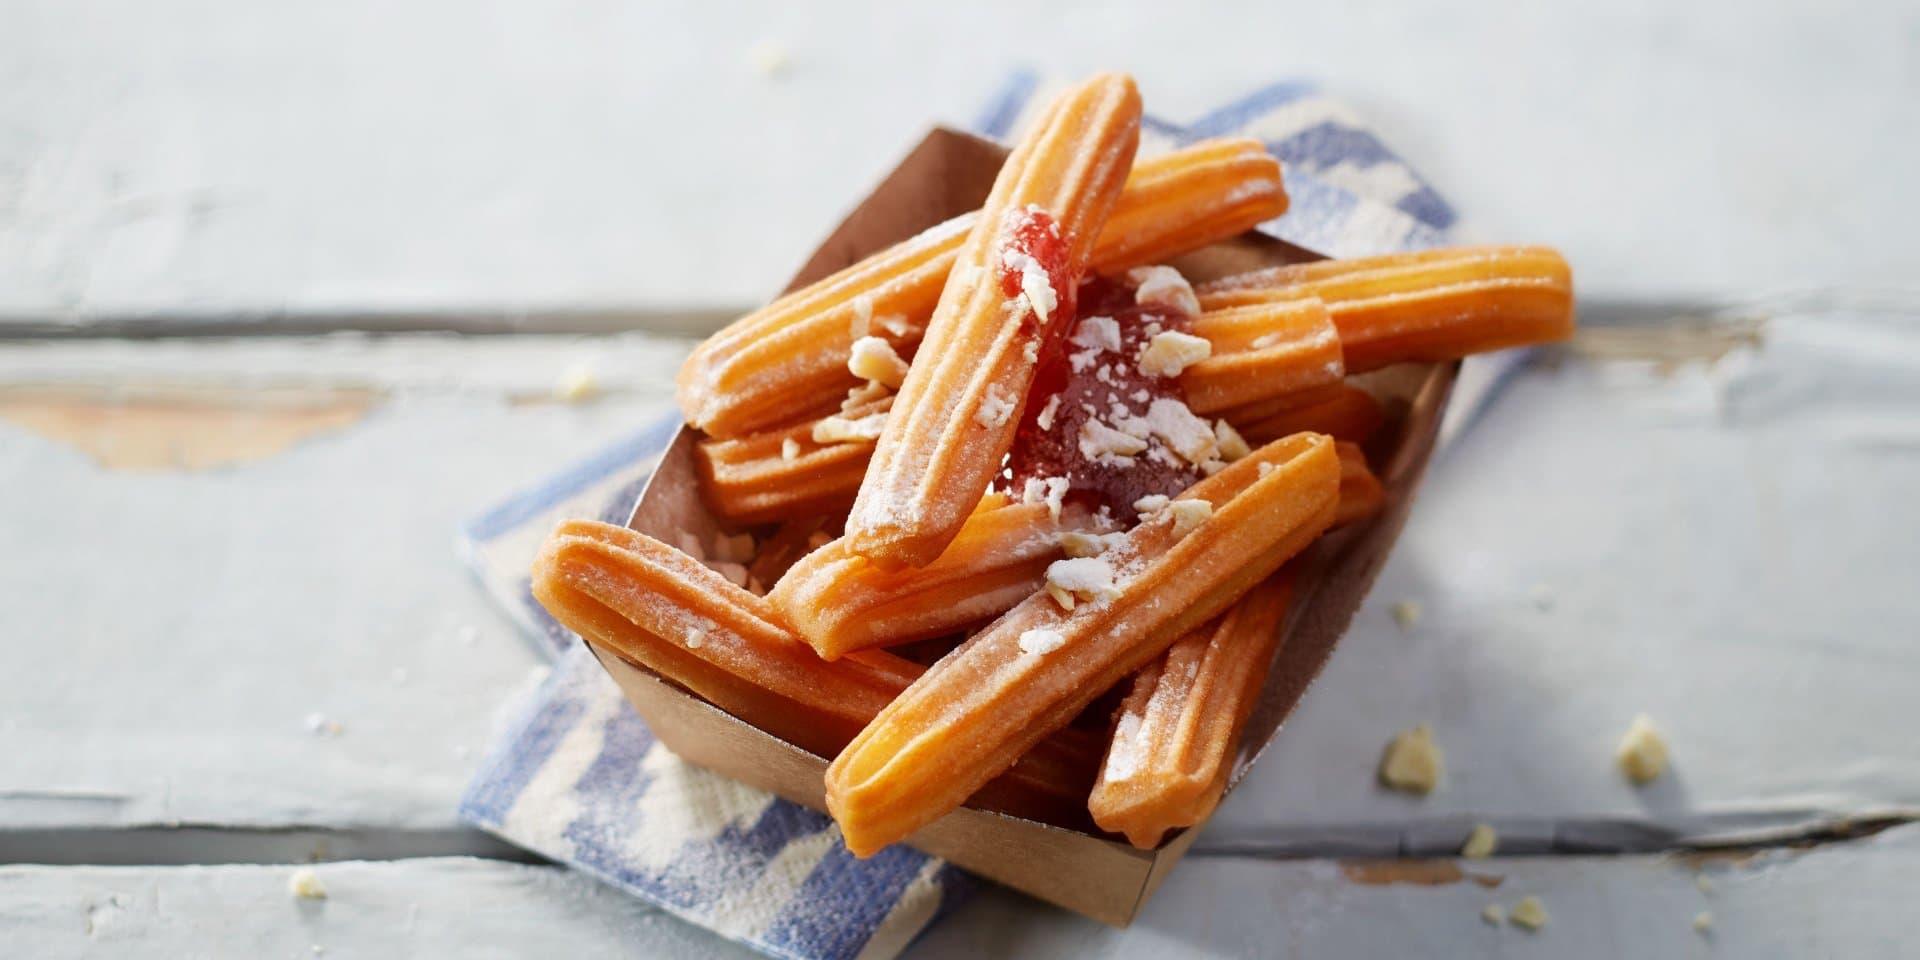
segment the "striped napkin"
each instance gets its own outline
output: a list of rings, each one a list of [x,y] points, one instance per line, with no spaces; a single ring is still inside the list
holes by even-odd
[[[936,859],[898,846],[862,862],[849,856],[827,817],[682,762],[658,743],[590,653],[531,598],[528,570],[540,543],[560,519],[586,516],[621,524],[676,427],[677,419],[650,426],[498,505],[464,526],[460,549],[485,586],[554,662],[550,675],[525,701],[484,758],[460,805],[463,819],[518,845],[587,872],[692,922],[776,957],[816,960],[893,957],[979,881]],[[1183,125],[1148,117],[1142,147],[1149,152],[1228,134],[1261,137],[1284,163],[1291,210],[1262,229],[1294,244],[1340,257],[1423,248],[1440,242],[1455,219],[1453,211],[1342,104],[1299,84],[1270,86]],[[978,133],[1004,139],[1048,99],[1036,74],[1014,75],[974,125]],[[1472,408],[1470,381],[1497,384],[1495,376],[1464,376],[1453,409]]]

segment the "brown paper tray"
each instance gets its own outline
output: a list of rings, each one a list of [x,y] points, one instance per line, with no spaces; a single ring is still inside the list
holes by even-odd
[[[1367,386],[1386,402],[1390,421],[1368,450],[1388,494],[1380,515],[1323,540],[1299,561],[1306,564],[1285,639],[1241,745],[1231,783],[1237,784],[1323,666],[1381,568],[1402,526],[1432,450],[1458,364],[1399,367],[1366,377]],[[1193,843],[1199,828],[1176,832],[1155,850],[1143,851],[1109,837],[964,807],[909,837],[909,845],[986,877],[1109,924],[1126,926]],[[805,285],[952,216],[978,208],[1006,154],[1000,146],[960,132],[935,128],[835,230],[797,275],[788,289]],[[813,809],[824,810],[824,774],[829,761],[755,728],[614,652],[595,646],[593,651],[661,742],[684,759]],[[693,456],[699,432],[684,426],[673,440],[634,509],[628,526],[671,544],[688,532],[706,542],[723,528],[701,500]],[[1256,233],[1181,258],[1177,263],[1190,277],[1201,279],[1277,263],[1320,258],[1316,255]]]

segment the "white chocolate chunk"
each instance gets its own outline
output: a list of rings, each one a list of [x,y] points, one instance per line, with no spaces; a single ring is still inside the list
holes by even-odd
[[[1167,507],[1171,498],[1160,494],[1152,494],[1140,498],[1132,504],[1135,511],[1144,517],[1154,514]]]
[[[1171,502],[1167,508],[1173,519],[1173,530],[1176,536],[1184,536],[1193,531],[1212,515],[1213,506],[1209,501],[1195,498],[1183,498]]]
[[[1064,646],[1066,640],[1063,634],[1056,630],[1043,628],[1025,630],[1018,639],[1018,645],[1023,654],[1038,656],[1048,654]]]
[[[1542,903],[1537,896],[1528,896],[1521,899],[1511,910],[1510,919],[1514,925],[1530,931],[1536,931],[1545,926],[1549,918]]]
[[[1399,791],[1423,794],[1431,792],[1437,784],[1443,768],[1443,755],[1433,740],[1430,726],[1422,724],[1394,736],[1384,753],[1378,774],[1383,785]]]
[[[318,877],[316,871],[309,867],[304,867],[294,871],[287,882],[290,895],[304,899],[325,899],[328,895],[325,887]]]
[[[1088,420],[1082,423],[1078,444],[1081,454],[1091,459],[1097,459],[1103,455],[1128,457],[1139,454],[1148,447],[1147,440],[1115,429],[1097,420]]]
[[[862,443],[876,441],[883,431],[888,417],[885,411],[855,419],[833,416],[825,418],[816,423],[812,432],[812,439],[817,443]]]
[[[1002,270],[1006,273],[1018,275],[1020,282],[1021,296],[1033,311],[1041,324],[1046,324],[1057,306],[1057,300],[1050,276],[1039,262],[1029,254],[1010,251],[1002,256]]]
[[[1497,903],[1490,903],[1484,907],[1481,913],[1482,920],[1488,924],[1497,927],[1505,921],[1505,910]]]
[[[846,398],[840,406],[843,413],[856,407],[889,396],[890,390],[884,383],[870,380],[860,386],[850,390]]]
[[[1113,567],[1106,561],[1098,557],[1060,559],[1049,565],[1046,575],[1047,586],[1072,594],[1078,599],[1103,599],[1115,594]]]
[[[1210,357],[1212,352],[1211,342],[1204,338],[1179,331],[1166,331],[1156,335],[1141,349],[1138,359],[1138,368],[1142,374],[1157,377],[1171,377],[1179,375],[1184,369]]]
[[[870,335],[873,319],[873,305],[870,295],[862,294],[853,298],[851,302],[853,316],[850,322],[850,332],[856,341],[866,338]]]
[[[1636,717],[1621,741],[1616,754],[1616,760],[1624,774],[1636,785],[1646,784],[1659,776],[1667,764],[1668,745],[1663,735],[1645,714]]]
[[[1156,265],[1140,267],[1128,271],[1127,280],[1136,285],[1135,302],[1139,305],[1158,305],[1177,309],[1189,315],[1199,315],[1200,307],[1196,295],[1189,282],[1173,267]]]
[[[781,451],[782,459],[789,462],[797,459],[801,451],[799,442],[791,437],[783,438]]]
[[[1067,531],[1059,535],[1058,541],[1067,558],[1083,558],[1096,556],[1104,551],[1105,543],[1099,536],[1078,531]]]
[[[1093,316],[1081,320],[1069,341],[1075,345],[1101,351],[1118,352],[1121,348],[1121,336],[1117,321],[1110,317],[1102,316]]]
[[[1498,835],[1493,827],[1482,822],[1472,828],[1460,851],[1462,858],[1477,859],[1489,857],[1496,851],[1498,843]]]
[[[1181,401],[1160,397],[1152,402],[1145,416],[1116,424],[1121,430],[1137,436],[1143,432],[1161,441],[1182,458],[1196,466],[1214,458],[1217,448],[1217,441],[1211,424],[1196,415]]]
[[[1065,611],[1070,612],[1076,607],[1076,597],[1069,591],[1050,583],[1045,588],[1050,597]]]
[[[1016,405],[1001,393],[997,387],[989,387],[976,412],[975,420],[980,425],[989,429],[994,429],[1002,426],[1012,417]]]
[[[1036,418],[1036,425],[1043,431],[1048,431],[1052,429],[1061,398],[1061,394],[1055,393],[1049,399]]]
[[[1229,462],[1237,460],[1249,455],[1252,451],[1250,445],[1235,428],[1224,419],[1214,421],[1214,430],[1217,447],[1220,458]]]
[[[847,368],[857,377],[895,389],[901,385],[909,367],[897,354],[891,344],[881,338],[873,336],[863,336],[854,342]]]
[[[691,650],[696,650],[701,648],[704,644],[708,634],[705,630],[696,628],[688,631],[685,638],[685,646]]]

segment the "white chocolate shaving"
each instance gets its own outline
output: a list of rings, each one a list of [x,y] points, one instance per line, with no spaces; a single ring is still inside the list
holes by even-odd
[[[1195,498],[1185,498],[1172,501],[1167,507],[1173,518],[1173,529],[1176,536],[1186,536],[1212,516],[1213,506],[1209,501]]]
[[[882,338],[871,336],[863,336],[855,341],[848,362],[848,368],[855,376],[893,388],[899,388],[907,373],[909,367],[897,354],[891,344]]]
[[[1023,654],[1041,656],[1055,651],[1064,646],[1066,639],[1063,634],[1056,630],[1044,628],[1035,628],[1023,632],[1018,639],[1018,645]]]
[[[1616,759],[1623,773],[1636,785],[1645,784],[1657,778],[1664,770],[1667,763],[1668,746],[1665,737],[1645,714],[1635,717],[1618,748]]]
[[[1036,418],[1036,424],[1041,430],[1046,431],[1053,429],[1054,421],[1062,396],[1056,392],[1048,401]]]
[[[1083,319],[1077,326],[1070,340],[1074,345],[1112,352],[1118,352],[1121,348],[1121,338],[1118,323],[1113,318],[1104,316],[1094,316]]]
[[[873,321],[873,305],[870,295],[862,294],[852,298],[851,304],[853,315],[850,324],[850,332],[856,341],[869,336]]]
[[[1148,445],[1145,439],[1115,429],[1097,420],[1083,421],[1078,441],[1080,453],[1090,459],[1098,459],[1103,456],[1129,457],[1144,451]]]
[[[874,442],[884,430],[887,418],[887,412],[880,412],[856,419],[833,416],[825,418],[816,423],[812,432],[812,439],[817,443]]]
[[[1042,325],[1046,324],[1057,305],[1057,299],[1050,277],[1043,266],[1029,254],[1009,251],[1002,256],[1002,270],[1007,273],[1017,274],[1020,280],[1021,295]]]
[[[1160,305],[1180,310],[1189,315],[1196,315],[1201,311],[1197,297],[1189,282],[1174,268],[1166,266],[1143,266],[1128,271],[1127,280],[1136,285],[1135,302],[1140,305]]]
[[[975,419],[980,426],[993,429],[1003,426],[1013,415],[1016,405],[1003,395],[997,387],[989,387],[976,412]]]
[[[1424,723],[1394,736],[1383,756],[1379,770],[1379,778],[1383,784],[1395,790],[1423,794],[1431,792],[1437,784],[1443,767],[1443,755],[1433,740],[1431,728]]]
[[[1171,377],[1179,375],[1184,369],[1210,357],[1212,353],[1212,343],[1203,337],[1177,331],[1167,331],[1156,334],[1141,350],[1138,359],[1138,369],[1144,374],[1156,377]]]
[[[1231,462],[1250,455],[1251,447],[1238,431],[1224,419],[1214,421],[1214,432],[1219,455],[1224,460]]]

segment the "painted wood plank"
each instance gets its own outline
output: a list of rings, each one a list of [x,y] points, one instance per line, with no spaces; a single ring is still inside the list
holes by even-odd
[[[1199,842],[1214,849],[1441,853],[1457,849],[1473,822],[1487,819],[1532,850],[1651,849],[1676,841],[1792,832],[1835,819],[1920,812],[1920,742],[1909,733],[1920,662],[1908,628],[1920,619],[1920,598],[1907,584],[1920,565],[1919,510],[1906,493],[1920,483],[1920,302],[1892,298],[1771,302],[1760,326],[1589,329],[1573,349],[1526,368],[1433,468],[1394,555],[1317,685]],[[1374,785],[1387,740],[1417,723],[1430,723],[1447,762],[1440,788],[1421,799]],[[1670,769],[1649,787],[1633,788],[1614,765],[1614,748],[1639,713],[1647,713],[1671,741]],[[1416,604],[1419,619],[1403,628],[1391,614],[1398,603]]]
[[[1463,212],[1473,236],[1564,245],[1587,293],[1616,298],[1739,297],[1787,288],[1905,284],[1911,223],[1920,218],[1920,126],[1906,121],[1920,90],[1908,9],[1900,3],[1790,4],[1480,5],[1391,0],[1323,16],[1245,0],[1196,17],[1143,1],[1105,5],[1095,19],[1077,7],[994,0],[961,16],[943,7],[643,7],[602,1],[582,5],[337,2],[289,9],[222,0],[155,6],[130,0],[25,0],[0,11],[0,63],[8,64],[0,135],[0,315],[7,329],[65,329],[116,320],[132,324],[311,323],[352,314],[354,322],[698,326],[770,295],[852,200],[933,120],[969,122],[1014,66],[1039,65],[1064,75],[1114,67],[1136,70],[1153,109],[1183,120],[1273,80],[1310,78],[1349,98]]]
[[[0,512],[0,592],[9,602],[0,643],[12,668],[0,676],[0,827],[13,832],[177,824],[426,831],[408,843],[449,850],[455,801],[504,701],[526,686],[541,662],[453,553],[458,524],[574,458],[648,426],[670,408],[670,377],[685,344],[634,337],[601,339],[322,338],[318,340],[10,345],[0,349]],[[220,446],[221,423],[244,421],[247,434],[352,396],[350,423],[303,424],[277,453]],[[600,397],[577,405],[552,399],[553,384],[581,363],[599,371]],[[128,445],[157,432],[174,438],[184,462],[211,455],[213,465],[191,468],[155,463],[150,443],[128,461]]]
[[[928,958],[1051,956],[1087,958],[1291,956],[1801,956],[1904,957],[1920,927],[1907,902],[1920,879],[1920,828],[1906,826],[1872,838],[1803,850],[1732,856],[1519,857],[1476,861],[1300,861],[1201,856],[1185,861],[1132,929],[1114,930],[1002,890],[985,893],[940,922],[905,955]],[[103,867],[0,866],[0,931],[12,949],[29,956],[247,956],[268,957],[533,956],[559,950],[570,956],[736,957],[746,952],[581,877],[554,869],[456,858],[374,863],[323,863],[312,868],[327,894],[324,900],[296,900],[287,889],[293,866]],[[1510,908],[1526,895],[1540,898],[1550,919],[1537,933],[1485,923],[1480,912],[1490,903]],[[1693,925],[1702,912],[1710,917],[1705,932]]]

